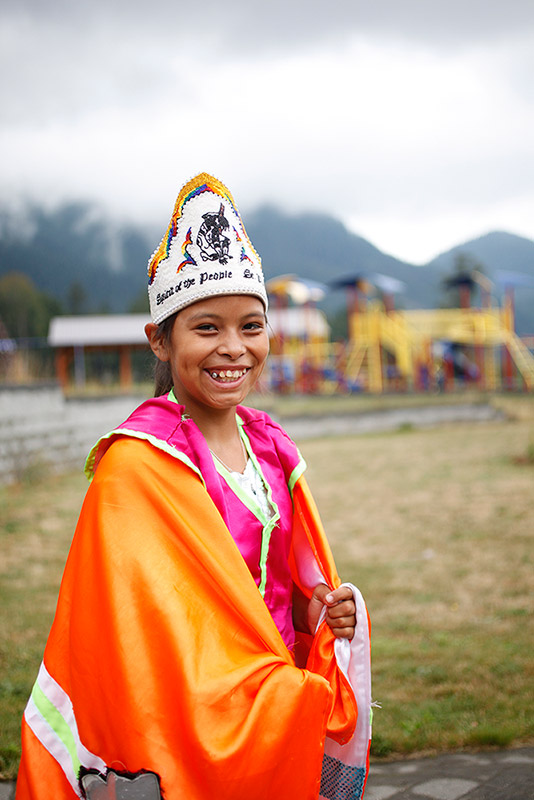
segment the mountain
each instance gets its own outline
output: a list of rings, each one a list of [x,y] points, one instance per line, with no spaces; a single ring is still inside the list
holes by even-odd
[[[500,303],[507,288],[513,287],[517,331],[522,335],[534,335],[534,241],[505,232],[491,232],[481,237],[457,246],[433,259],[424,268],[439,276],[439,280],[453,272],[455,260],[460,256],[464,256],[474,263],[478,262],[480,269],[493,283],[492,294]]]
[[[433,259],[427,266],[442,273],[450,272],[455,257],[461,253],[466,253],[480,262],[489,276],[500,270],[505,271],[522,272],[534,278],[534,241],[529,239],[505,232],[492,232],[478,238],[457,246]]]
[[[518,286],[515,290],[517,332],[534,334],[534,241],[504,232],[495,232],[457,246],[439,256],[423,266],[415,266],[385,254],[361,237],[349,232],[341,222],[326,215],[316,214],[286,215],[277,209],[266,205],[246,217],[247,232],[261,254],[266,278],[290,272],[325,284],[341,276],[381,273],[403,282],[406,288],[394,298],[398,308],[438,308],[444,300],[443,278],[454,273],[455,263],[459,256],[480,265],[483,272],[495,284],[493,295],[501,303],[505,284],[499,273],[524,275],[532,280],[532,286]],[[341,292],[333,292],[322,305],[329,312],[343,303]]]
[[[107,218],[93,206],[79,202],[71,202],[52,210],[34,205],[17,214],[7,209],[0,210],[0,276],[12,271],[25,273],[40,290],[51,295],[61,302],[66,312],[123,312],[146,307],[146,267],[148,258],[158,244],[157,234],[136,226],[119,226]],[[261,256],[266,278],[286,273],[292,273],[327,284],[342,277],[381,273],[403,282],[404,290],[394,299],[399,308],[438,307],[444,299],[442,279],[453,272],[459,255],[480,263],[486,276],[495,282],[495,295],[502,300],[503,282],[498,280],[500,272],[520,273],[534,280],[534,241],[503,232],[495,232],[457,246],[422,266],[415,266],[383,253],[362,237],[352,233],[338,220],[322,213],[290,215],[272,206],[263,206],[245,216],[247,231]],[[534,334],[534,289],[524,285],[515,289],[518,332]],[[343,291],[332,291],[323,305],[329,312],[344,307]]]
[[[117,226],[107,219],[93,206],[79,202],[72,202],[52,210],[32,205],[17,213],[4,209],[0,213],[0,276],[13,271],[22,272],[30,278],[40,290],[56,298],[70,312],[107,311],[115,312],[124,311],[134,302],[145,285],[147,254],[150,248],[143,231],[133,227]],[[74,301],[78,307],[71,308]]]
[[[402,298],[402,306],[415,308],[426,304],[433,284],[425,270],[385,254],[362,237],[352,233],[338,220],[323,214],[305,214],[289,216],[271,206],[264,206],[246,217],[247,232],[261,256],[266,279],[281,274],[289,273],[327,284],[342,277],[382,273],[404,282],[409,289]],[[333,292],[336,306],[342,305],[342,297],[340,292]]]

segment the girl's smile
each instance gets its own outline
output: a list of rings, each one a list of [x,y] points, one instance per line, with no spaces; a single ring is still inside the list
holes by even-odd
[[[169,362],[172,373],[175,395],[190,413],[196,410],[219,409],[230,409],[241,403],[254,386],[261,374],[268,354],[269,345],[265,312],[262,302],[257,297],[246,295],[228,295],[209,298],[188,306],[178,313],[168,340],[154,339],[155,326],[147,326],[147,335],[156,354],[160,360]]]
[[[240,370],[220,370],[219,372],[215,371],[210,372],[211,377],[215,380],[228,383],[229,382],[234,382],[245,375],[249,369],[247,368]]]

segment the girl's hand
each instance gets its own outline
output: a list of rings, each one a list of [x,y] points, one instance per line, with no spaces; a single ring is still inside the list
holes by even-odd
[[[334,590],[330,590],[325,584],[318,584],[314,590],[308,606],[307,621],[310,632],[314,633],[324,605],[327,607],[326,614],[326,622],[336,637],[352,639],[354,635],[356,623],[356,609],[350,588],[342,586]]]

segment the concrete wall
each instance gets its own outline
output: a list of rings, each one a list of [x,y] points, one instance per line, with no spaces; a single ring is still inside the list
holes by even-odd
[[[125,396],[79,400],[66,400],[57,386],[35,388],[0,388],[0,484],[23,478],[32,469],[82,469],[88,452],[100,436],[118,426],[147,397],[141,396]],[[358,434],[376,431],[396,430],[405,425],[416,428],[463,422],[484,422],[504,418],[503,414],[489,405],[468,403],[450,405],[392,409],[381,411],[341,415],[336,414],[333,402],[333,412],[330,416],[309,418],[289,418],[281,422],[291,437],[299,441],[310,436]]]
[[[70,469],[82,469],[88,452],[99,437],[119,425],[145,397],[125,396],[77,400],[66,400],[58,387],[53,386],[29,387],[0,388],[0,484],[23,478],[28,471],[36,468],[61,470]]]

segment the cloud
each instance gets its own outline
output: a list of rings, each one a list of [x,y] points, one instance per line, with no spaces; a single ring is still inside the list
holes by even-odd
[[[208,0],[198,3],[153,0],[150,4],[137,0],[117,0],[112,4],[99,0],[84,5],[62,0],[43,2],[36,0],[4,0],[3,13],[7,16],[24,16],[35,21],[40,26],[43,22],[86,34],[89,29],[105,28],[130,35],[133,30],[140,30],[147,37],[157,36],[162,42],[168,37],[194,40],[199,47],[212,45],[217,39],[221,45],[246,48],[250,44],[275,47],[281,42],[303,43],[358,33],[379,37],[388,36],[410,41],[441,42],[456,44],[460,42],[493,41],[514,36],[534,27],[534,13],[530,0],[510,0],[490,4],[485,0],[402,0],[376,0],[372,3],[361,0],[337,0],[332,5],[319,0],[270,0],[269,4],[260,0],[233,0],[229,3]]]
[[[0,43],[0,65],[5,76],[0,102],[3,196],[24,193],[56,203],[69,196],[94,198],[120,215],[165,226],[177,189],[186,178],[205,168],[227,181],[243,210],[269,200],[291,211],[310,209],[331,212],[391,253],[422,260],[465,233],[480,233],[494,225],[532,236],[533,142],[534,7],[531,2],[496,3],[416,0],[382,0],[365,4],[359,0],[340,0],[335,4],[292,2],[170,3],[165,0],[80,4],[59,0],[53,3],[3,3]]]

